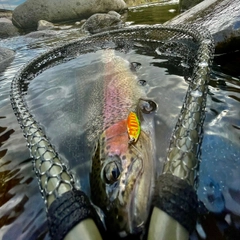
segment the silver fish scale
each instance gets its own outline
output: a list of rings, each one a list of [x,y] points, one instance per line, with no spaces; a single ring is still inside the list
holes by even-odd
[[[138,85],[136,76],[132,73],[130,69],[129,62],[120,57],[115,55],[114,51],[108,49],[104,54],[104,58],[108,59],[108,62],[104,63],[100,63],[101,69],[104,73],[104,76],[94,83],[94,86],[90,97],[92,100],[89,105],[88,114],[88,122],[87,126],[88,132],[87,137],[90,142],[94,141],[98,137],[101,132],[105,130],[110,126],[114,124],[123,119],[127,119],[127,117],[130,111],[135,111],[138,101],[140,98],[145,96],[143,89]],[[109,65],[107,70],[106,65]]]
[[[207,31],[194,26],[182,25],[174,25],[168,26],[157,25],[153,26],[137,26],[101,33],[72,42],[60,47],[54,48],[34,59],[24,66],[13,79],[11,87],[11,101],[14,112],[21,126],[33,159],[34,168],[38,179],[41,192],[48,207],[60,195],[74,188],[74,181],[72,175],[56,152],[38,123],[29,112],[23,97],[23,85],[27,82],[31,80],[46,69],[74,58],[81,54],[101,49],[108,48],[109,42],[113,42],[117,48],[129,49],[136,42],[150,46],[154,46],[153,51],[160,46],[163,55],[171,57],[180,56],[185,60],[190,60],[186,63],[193,68],[193,72],[191,80],[176,126],[173,132],[164,171],[180,177],[193,185],[196,174],[196,170],[199,162],[201,141],[202,137],[202,127],[204,119],[204,111],[206,103],[206,98],[209,69],[211,63],[214,47],[212,38]],[[193,43],[194,48],[189,52],[184,50],[183,45],[186,47],[185,41]],[[103,120],[100,115],[95,124]],[[168,44],[174,40],[174,44]],[[181,44],[175,44],[179,41]],[[194,55],[194,59],[190,57]]]
[[[105,99],[103,100],[104,104],[103,109],[103,116],[105,117],[104,122],[104,129],[108,128],[111,125],[123,119],[127,119],[129,112],[135,110],[139,99],[144,96],[144,93],[140,86],[137,83],[137,79],[133,73],[131,72],[129,64],[123,59],[111,54],[111,63],[110,63],[113,68],[115,73],[113,78],[109,78],[108,80],[104,82],[105,87],[104,88],[104,93]]]

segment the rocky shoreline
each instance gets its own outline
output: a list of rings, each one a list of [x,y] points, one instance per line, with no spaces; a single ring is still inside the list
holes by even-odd
[[[1,9],[0,10],[0,18],[5,18],[12,19],[12,11],[11,10]]]
[[[107,0],[101,1],[97,8],[92,6],[96,6],[96,0],[89,0],[87,1],[81,0],[61,1],[60,5],[57,12],[54,10],[58,0],[49,1],[47,0],[28,0],[17,7],[14,11],[0,10],[0,39],[13,37],[23,35],[36,38],[41,37],[52,37],[60,34],[59,30],[64,31],[68,31],[73,28],[81,34],[93,34],[98,32],[112,29],[121,28],[125,26],[124,16],[123,12],[127,13],[127,4],[122,0]],[[209,30],[213,36],[215,41],[216,53],[223,53],[239,50],[240,36],[240,1],[224,0],[207,0],[203,1],[199,0],[180,0],[180,7],[184,9],[191,8],[164,24],[194,24],[198,26],[202,26]],[[67,27],[62,22],[71,21]],[[194,3],[198,5],[192,7]],[[3,54],[0,51],[0,56]]]

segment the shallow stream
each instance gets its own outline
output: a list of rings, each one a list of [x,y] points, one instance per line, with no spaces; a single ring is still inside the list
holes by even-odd
[[[206,117],[204,125],[204,132],[201,161],[199,172],[199,179],[198,196],[210,213],[205,213],[190,239],[236,239],[240,226],[240,77],[239,73],[225,68],[227,62],[222,61],[221,56],[216,56],[212,70],[207,99]],[[68,35],[60,31],[57,37],[35,39],[22,36],[4,40],[0,40],[0,46],[12,49],[16,52],[15,58],[8,68],[0,74],[0,149],[0,239],[5,240],[15,239],[20,240],[50,239],[48,233],[45,208],[32,167],[32,163],[26,143],[11,106],[9,94],[11,82],[14,76],[21,67],[31,59],[57,44],[61,38],[61,44],[71,39],[77,39],[79,35],[73,28]],[[83,76],[84,69],[90,65],[94,69],[99,60],[98,55],[88,54],[79,57],[66,63],[48,70],[34,79],[29,85],[26,97],[30,110],[41,124],[56,148],[71,167],[76,176],[82,176],[83,171],[77,160],[83,158],[79,152],[79,137],[83,132],[85,121],[78,113],[82,111],[76,100],[77,83]],[[161,59],[151,55],[147,52],[134,49],[127,53],[117,52],[120,56],[140,66],[136,71],[138,79],[146,81],[146,85],[142,86],[146,90],[148,97],[154,99],[159,106],[155,116],[156,141],[163,147],[156,153],[160,163],[164,161],[165,155],[172,129],[175,125],[188,85],[186,74],[181,68],[177,68]],[[164,1],[164,4],[138,7],[130,10],[127,20],[129,24],[149,24],[162,23],[176,15],[178,11],[175,1]],[[88,183],[77,181],[77,185],[82,187],[88,192]],[[100,74],[93,70],[90,78],[93,79]],[[239,58],[236,58],[236,66],[239,66]]]

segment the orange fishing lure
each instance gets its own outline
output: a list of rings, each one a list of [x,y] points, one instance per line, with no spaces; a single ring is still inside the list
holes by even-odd
[[[139,120],[136,114],[137,113],[131,112],[130,112],[127,119],[127,127],[129,138],[129,143],[133,143],[137,141],[139,136],[140,132],[141,129]]]

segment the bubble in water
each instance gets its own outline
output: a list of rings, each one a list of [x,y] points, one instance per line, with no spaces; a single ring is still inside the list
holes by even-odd
[[[222,190],[220,186],[215,180],[210,177],[205,177],[201,179],[199,183],[198,195],[200,200],[204,203],[205,207],[209,210],[216,213],[219,213],[223,211],[225,207],[225,203],[224,198],[222,192]]]
[[[131,62],[130,65],[131,70],[134,71],[135,71],[141,68],[142,64],[137,62]]]
[[[138,81],[139,85],[144,86],[146,86],[147,82],[146,80],[140,80]]]

